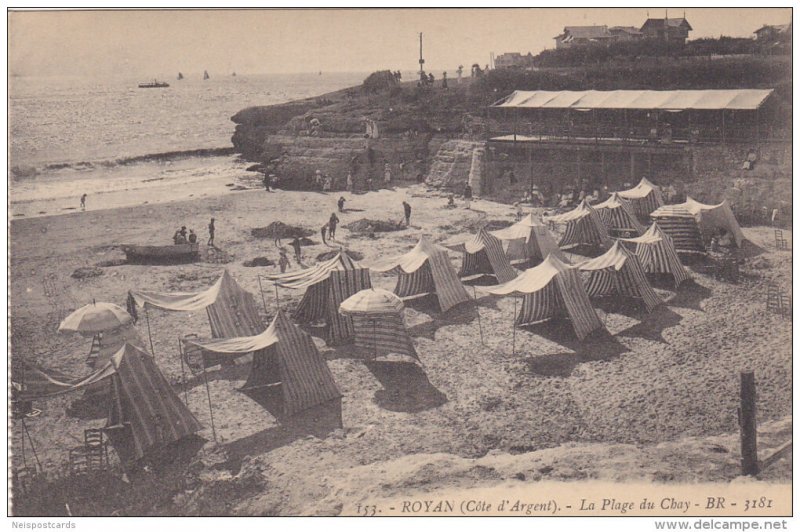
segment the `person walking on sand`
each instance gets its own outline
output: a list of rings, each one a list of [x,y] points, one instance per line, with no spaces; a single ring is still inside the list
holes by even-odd
[[[410,220],[412,209],[410,205],[405,201],[402,202],[402,203],[404,211],[405,222],[407,227],[411,226],[410,225]]]
[[[80,198],[80,207],[82,211],[85,211],[87,194],[84,193]]]
[[[285,273],[286,269],[290,263],[288,257],[287,257],[285,248],[281,247],[279,252],[280,254],[278,263],[280,268],[281,273]]]
[[[335,238],[336,227],[339,222],[339,220],[335,213],[331,213],[328,223],[328,234],[330,239],[334,240]]]
[[[302,259],[301,254],[301,243],[299,237],[295,237],[290,244],[294,250],[295,254],[295,258],[298,265],[302,265],[301,260]]]
[[[209,238],[207,245],[211,247],[215,247],[214,241],[215,233],[215,218],[212,217],[208,226]]]
[[[339,212],[342,213],[344,212],[344,205],[346,200],[345,199],[343,196],[340,196],[337,203]]]

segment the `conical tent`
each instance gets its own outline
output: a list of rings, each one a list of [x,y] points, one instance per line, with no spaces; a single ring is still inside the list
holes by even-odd
[[[136,346],[125,344],[108,361],[105,365],[87,377],[67,380],[61,374],[50,375],[44,370],[37,368],[33,371],[31,388],[24,386],[18,397],[22,400],[35,400],[75,391],[100,382],[110,382],[111,395],[109,401],[110,411],[106,431],[121,457],[137,459],[144,457],[149,450],[177,441],[202,429],[200,424],[180,399],[154,362],[152,356]]]
[[[657,224],[653,223],[641,237],[619,240],[629,248],[634,250],[646,273],[657,274],[669,274],[673,276],[676,287],[685,281],[691,279],[691,276],[681,263],[674,246],[671,237],[662,231]]]
[[[618,192],[619,196],[630,201],[635,215],[641,220],[647,220],[651,213],[663,205],[662,195],[660,189],[655,185],[645,178],[642,178],[639,184],[630,189]]]
[[[575,209],[564,214],[548,217],[551,222],[566,224],[565,232],[558,244],[561,248],[583,244],[608,248],[611,244],[611,240],[605,227],[598,214],[584,199]]]
[[[435,294],[442,313],[457,305],[470,300],[453,267],[447,254],[447,250],[428,241],[425,237],[421,237],[416,246],[406,254],[381,262],[372,266],[373,270],[379,272],[389,272],[398,274],[398,281],[393,293],[402,298],[407,298],[425,294]]]
[[[528,214],[518,222],[511,226],[500,230],[494,231],[491,234],[506,243],[506,255],[510,262],[543,261],[551,252],[563,262],[567,262],[566,258],[559,248],[546,226],[534,218],[532,214]]]
[[[737,247],[741,247],[742,243],[745,238],[741,229],[733,213],[727,200],[725,200],[721,203],[716,205],[703,204],[687,196],[686,202],[682,204],[685,208],[695,216],[700,226],[701,232],[706,240],[709,240],[717,230],[721,229],[731,234]]]
[[[641,298],[649,313],[663,302],[652,288],[646,278],[644,270],[636,255],[625,249],[618,240],[606,253],[596,258],[589,260],[578,265],[579,270],[590,274],[586,286],[586,291],[590,297],[616,295],[628,297]]]
[[[564,263],[554,256],[550,254],[541,264],[527,270],[510,282],[494,287],[485,288],[490,294],[523,296],[522,308],[515,320],[518,325],[538,322],[562,316],[568,316],[577,337],[582,340],[593,331],[604,327],[592,306],[576,267]]]
[[[353,334],[352,323],[350,319],[338,313],[338,308],[342,301],[360,290],[371,287],[369,269],[363,268],[343,251],[331,259],[304,270],[282,274],[264,276],[280,287],[307,290],[293,313],[293,318],[301,323],[311,323],[321,320],[326,321],[326,342],[330,345],[342,344],[350,340]]]
[[[623,198],[617,193],[612,193],[608,199],[603,202],[593,206],[606,228],[611,232],[619,233],[624,232],[632,232],[639,236],[646,230],[638,220],[629,201]]]
[[[681,204],[663,206],[651,213],[651,217],[662,231],[671,238],[677,253],[692,254],[705,254],[706,249],[697,219],[692,213]]]
[[[250,337],[204,340],[190,340],[186,342],[208,351],[223,356],[237,357],[250,352],[254,353],[250,376],[242,389],[269,388],[279,387],[284,415],[289,416],[317,405],[342,398],[341,394],[325,361],[319,352],[310,336],[292,323],[283,311],[279,309],[270,326],[258,335]]]
[[[399,297],[392,293],[381,289],[369,289],[360,291],[343,302],[340,306],[340,312],[352,316],[355,332],[355,346],[358,351],[372,357],[395,354],[408,356],[419,360],[412,340],[405,327],[402,313],[403,305]]]
[[[475,235],[462,242],[447,246],[448,248],[463,254],[462,266],[458,276],[464,278],[479,277],[483,275],[495,276],[498,283],[508,282],[516,277],[517,272],[511,265],[503,249],[501,241],[482,228]]]

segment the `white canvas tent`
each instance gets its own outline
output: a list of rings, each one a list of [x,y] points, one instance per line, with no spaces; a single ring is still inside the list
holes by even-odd
[[[563,262],[567,262],[566,258],[557,245],[554,239],[545,225],[536,220],[531,213],[509,227],[490,233],[505,243],[505,253],[511,263],[533,261],[542,262],[549,254],[553,254]]]

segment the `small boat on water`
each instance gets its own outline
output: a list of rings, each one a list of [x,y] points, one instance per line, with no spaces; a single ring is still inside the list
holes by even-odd
[[[181,72],[178,72],[177,80],[183,80],[184,78],[184,77]]]
[[[204,70],[203,80],[208,80],[210,77],[207,71],[208,70]]]
[[[161,82],[154,79],[152,82],[139,83],[138,86],[140,88],[166,88],[170,86],[169,84],[165,82]]]
[[[161,245],[140,245],[128,244],[119,246],[126,255],[126,261],[129,263],[142,264],[169,264],[194,262],[200,259],[199,243],[187,243],[185,244]]]

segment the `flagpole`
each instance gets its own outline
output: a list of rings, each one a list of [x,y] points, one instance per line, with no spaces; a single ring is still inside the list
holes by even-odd
[[[515,355],[515,347],[516,325],[517,303],[517,298],[518,297],[514,296],[514,310],[513,321],[512,344],[512,355]]]
[[[485,345],[483,336],[482,329],[481,317],[477,301],[476,288],[473,284],[473,292],[475,307],[478,319],[479,330],[481,342],[482,345]]]

